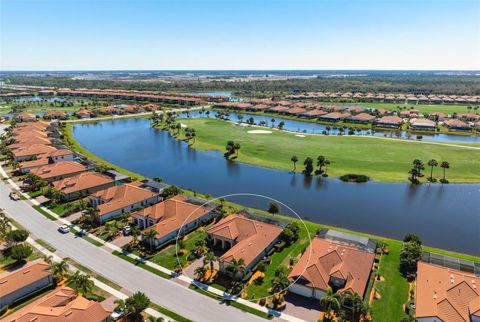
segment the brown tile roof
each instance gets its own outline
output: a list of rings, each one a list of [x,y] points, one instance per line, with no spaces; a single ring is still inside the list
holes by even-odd
[[[68,114],[62,111],[49,111],[45,113],[43,117],[47,119],[55,118],[64,119],[68,118]]]
[[[106,202],[105,203],[98,205],[97,208],[99,212],[99,217],[109,213],[146,200],[151,198],[157,195],[157,194],[146,189],[141,188],[136,185],[127,183],[122,185],[110,187],[106,189],[98,191],[91,196],[94,198],[99,198]]]
[[[7,317],[4,321],[13,322],[82,322],[86,321],[91,322],[99,322],[107,320],[112,312],[105,309],[100,303],[89,300],[80,295],[76,295],[75,291],[68,287],[62,286],[44,296]]]
[[[35,120],[36,116],[36,115],[31,113],[25,112],[23,112],[19,114],[15,117],[18,118],[34,118]]]
[[[364,121],[372,121],[376,119],[376,117],[367,113],[361,113],[350,117],[351,120]]]
[[[6,296],[42,279],[52,274],[48,264],[42,261],[35,261],[28,263],[22,267],[12,272],[6,271],[0,274],[0,297]]]
[[[346,281],[344,287],[339,290],[339,292],[350,290],[363,296],[368,282],[374,259],[375,254],[360,250],[354,247],[340,244],[328,240],[317,238],[313,238],[311,245],[307,248],[298,262],[294,267],[289,276],[291,279],[296,280],[300,275],[305,280],[307,286],[324,290],[328,287],[331,276],[340,277]]]
[[[467,128],[468,126],[469,125],[460,120],[456,119],[451,119],[444,121],[444,123],[442,123],[448,127],[458,127]]]
[[[396,116],[384,116],[377,120],[377,123],[380,124],[387,124],[398,125],[402,123],[403,121],[400,117]]]
[[[47,179],[59,176],[67,175],[69,174],[87,171],[87,168],[83,165],[77,162],[69,161],[64,161],[50,164],[31,170],[31,174],[32,173],[43,179]]]
[[[14,129],[13,132],[15,138],[20,137],[44,137],[44,138],[48,137],[48,135],[45,131],[44,129],[28,128],[23,128],[19,129]]]
[[[311,110],[304,113],[304,115],[311,116],[320,116],[328,113],[322,110],[316,109],[313,110]]]
[[[434,121],[424,118],[414,118],[410,120],[410,124],[413,126],[430,127],[436,127],[436,123]]]
[[[80,174],[72,177],[52,182],[53,187],[61,191],[66,194],[72,193],[92,188],[111,183],[113,183],[113,179],[107,176],[94,172],[84,172]]]
[[[27,145],[40,144],[48,145],[52,144],[51,139],[45,137],[27,136],[18,136],[16,137],[15,138],[15,143],[9,145],[9,148],[17,148],[21,146],[22,145],[29,144]]]
[[[416,317],[437,317],[443,321],[454,322],[470,322],[469,311],[477,315],[480,308],[480,277],[473,274],[429,264],[422,262],[418,262],[417,267],[416,298]]]
[[[155,225],[148,228],[146,230],[153,229],[157,231],[157,238],[160,238],[178,229],[183,225],[192,222],[201,217],[210,211],[210,209],[187,202],[187,197],[179,195],[172,198],[168,199],[149,207],[147,207],[133,214],[134,217],[147,217],[157,222]]]
[[[282,231],[280,227],[247,218],[240,214],[233,214],[223,219],[207,230],[208,234],[235,242],[233,246],[220,257],[225,262],[229,262],[233,259],[238,260],[242,258],[247,266],[275,240],[279,236]]]
[[[26,145],[17,149],[13,150],[13,154],[15,157],[19,157],[35,155],[42,155],[51,153],[57,150],[56,148],[48,145],[40,144],[35,144],[31,145]]]
[[[333,119],[333,120],[337,119],[341,119],[349,117],[351,115],[348,113],[332,112],[321,116],[320,118],[325,119]]]
[[[28,161],[21,162],[19,168],[22,169],[36,167],[47,165],[49,164],[49,159],[46,157],[42,157],[38,158],[36,160]]]
[[[71,150],[67,149],[58,149],[48,154],[48,156],[53,157],[64,156],[69,155],[73,155],[73,152]]]

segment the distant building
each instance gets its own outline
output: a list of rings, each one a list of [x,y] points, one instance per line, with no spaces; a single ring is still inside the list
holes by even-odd
[[[36,121],[36,115],[31,113],[25,112],[23,112],[15,116],[15,121],[18,122],[32,122]]]
[[[391,128],[400,128],[400,125],[401,127],[403,121],[400,117],[396,116],[386,116],[382,117],[376,121],[376,126],[380,127]]]
[[[436,122],[433,121],[428,119],[422,118],[414,118],[410,120],[410,128],[414,130],[426,130],[435,131],[437,128]]]
[[[75,176],[52,182],[52,186],[65,194],[65,200],[71,200],[86,196],[90,194],[100,190],[105,189],[114,185],[113,179],[99,173],[93,172],[84,172]]]
[[[468,131],[471,129],[469,125],[466,123],[458,119],[450,119],[443,122],[443,123],[448,129],[453,130]]]

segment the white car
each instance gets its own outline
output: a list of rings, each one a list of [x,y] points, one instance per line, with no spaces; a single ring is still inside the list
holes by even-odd
[[[124,313],[123,311],[115,311],[111,313],[111,318],[113,321],[117,321],[121,318],[123,317]]]
[[[68,233],[70,231],[70,227],[66,225],[62,225],[62,226],[58,228],[58,231],[64,234]]]
[[[124,236],[126,236],[130,235],[131,231],[131,227],[130,226],[126,226],[123,228],[123,232]]]

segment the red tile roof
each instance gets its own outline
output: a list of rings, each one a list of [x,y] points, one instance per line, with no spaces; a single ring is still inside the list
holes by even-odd
[[[52,274],[48,264],[42,261],[34,261],[36,262],[31,262],[12,272],[6,271],[0,274],[0,297],[6,296],[45,278],[46,277]]]
[[[100,186],[113,183],[114,180],[107,176],[94,172],[84,172],[80,174],[72,177],[52,182],[53,187],[61,191],[66,194],[74,193],[88,189],[94,188]]]

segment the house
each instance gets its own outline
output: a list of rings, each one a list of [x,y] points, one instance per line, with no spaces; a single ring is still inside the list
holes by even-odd
[[[312,240],[310,245],[304,252],[300,259],[294,267],[289,276],[292,283],[289,288],[290,292],[311,298],[321,299],[326,294],[326,290],[330,287],[338,292],[342,293],[349,290],[355,292],[363,297],[368,283],[375,256],[374,252],[367,251],[354,246],[316,237]]]
[[[75,116],[76,116],[81,119],[86,119],[91,117],[92,116],[92,112],[90,110],[86,109],[82,109],[76,112],[75,111]]]
[[[480,115],[475,114],[471,113],[468,113],[464,114],[459,114],[457,118],[465,122],[475,122],[480,120]]]
[[[351,116],[350,115],[349,113],[332,112],[322,115],[320,115],[318,119],[321,121],[330,122],[337,122],[345,119]]]
[[[425,118],[414,118],[410,120],[410,129],[417,130],[426,130],[435,131],[437,128],[436,122],[433,121]]]
[[[140,188],[137,183],[128,183],[117,186],[113,186],[96,192],[90,196],[90,205],[97,208],[98,212],[98,221],[101,223],[105,222],[112,218],[117,217],[126,213],[129,213],[136,209],[148,206],[157,203],[159,200],[159,195],[146,189]]]
[[[432,121],[441,122],[445,120],[447,115],[445,113],[441,112],[433,112],[435,113],[430,113],[428,116],[428,118],[432,120]]]
[[[480,321],[480,277],[474,274],[426,263],[420,261],[417,265],[417,272],[415,302],[415,309],[416,321],[423,322],[431,321],[446,322],[476,322]]]
[[[47,286],[53,283],[53,275],[48,264],[40,260],[30,262],[23,266],[13,271],[5,271],[0,274],[0,308],[13,303],[23,297]]]
[[[53,119],[64,120],[68,119],[68,114],[62,111],[48,111],[42,116],[46,119]]]
[[[382,117],[376,121],[376,126],[380,127],[393,128],[400,128],[401,125],[403,121],[400,117],[396,116],[385,116],[383,117]]]
[[[49,158],[47,157],[41,157],[39,158],[34,160],[21,162],[18,168],[20,172],[20,173],[24,174],[27,173],[32,170],[49,164],[50,163],[51,163]]]
[[[14,139],[9,141],[14,143],[12,143],[7,146],[11,149],[15,149],[20,147],[23,145],[31,145],[36,144],[51,145],[52,143],[52,139],[46,137],[28,136],[17,136],[11,138]]]
[[[68,149],[58,149],[54,151],[53,151],[47,155],[53,162],[69,161],[73,161],[74,159],[74,152]]]
[[[445,126],[450,130],[455,130],[468,131],[470,130],[470,126],[466,123],[458,119],[450,119],[443,122],[444,127]]]
[[[85,166],[77,162],[69,161],[65,161],[61,162],[58,162],[38,167],[29,171],[42,179],[46,180],[48,183],[77,175],[88,170]]]
[[[347,119],[349,122],[356,123],[363,123],[361,124],[369,123],[373,123],[376,119],[376,117],[367,113],[361,113],[352,116]]]
[[[72,200],[81,197],[86,196],[90,194],[100,190],[105,189],[114,185],[114,180],[104,175],[100,174],[96,172],[83,172],[75,176],[52,182],[52,186],[65,194],[64,200]]]
[[[207,230],[208,235],[208,239],[212,241],[214,246],[219,244],[222,249],[228,249],[221,257],[220,270],[224,272],[228,271],[229,263],[234,259],[238,260],[243,259],[245,263],[245,268],[248,273],[261,259],[265,257],[279,239],[282,229],[278,226],[251,219],[242,214],[233,214],[223,219]]]
[[[71,288],[64,286],[60,286],[48,294],[21,308],[7,317],[6,321],[13,322],[65,322],[69,321],[76,322],[84,321],[93,322],[104,322],[111,321],[110,317],[111,312],[106,309],[98,302],[87,299],[81,295],[79,295]]]
[[[290,109],[285,111],[285,114],[292,115],[303,115],[303,114],[308,111],[305,108],[301,107],[294,107]]]
[[[31,145],[25,145],[21,146],[16,149],[12,150],[14,161],[22,161],[29,160],[33,158],[38,158],[42,155],[47,155],[57,150],[58,149],[49,145],[39,144],[35,144]]]
[[[124,111],[114,106],[104,106],[106,107],[102,107],[98,108],[98,112],[103,115],[117,115],[124,114]]]
[[[153,243],[154,246],[157,247],[176,237],[178,233],[184,234],[198,227],[203,223],[208,221],[216,215],[215,207],[208,207],[202,206],[203,202],[200,202],[200,205],[192,199],[182,195],[176,196],[140,210],[132,214],[132,222],[145,232],[153,228],[157,233],[154,241],[147,241]]]
[[[15,116],[15,121],[18,122],[32,122],[36,121],[36,115],[31,113],[25,112],[23,112]]]
[[[348,112],[352,114],[353,115],[359,114],[364,112],[365,110],[365,108],[357,106],[353,106],[349,108],[348,107]]]
[[[319,109],[312,109],[314,110],[310,110],[303,113],[302,116],[309,117],[307,118],[312,118],[319,117],[319,116],[327,114],[327,112]]]

